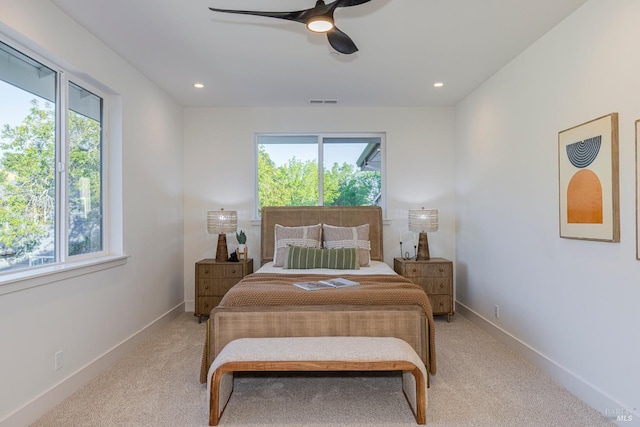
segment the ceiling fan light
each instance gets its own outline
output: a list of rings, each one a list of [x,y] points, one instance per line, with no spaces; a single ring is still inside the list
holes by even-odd
[[[333,28],[334,26],[333,20],[329,16],[319,15],[310,18],[306,23],[307,28],[311,31],[321,33],[327,32]]]

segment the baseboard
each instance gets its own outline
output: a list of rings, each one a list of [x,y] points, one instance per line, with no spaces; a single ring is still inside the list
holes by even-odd
[[[529,362],[543,371],[550,377],[580,399],[613,421],[625,426],[637,425],[640,420],[640,413],[630,410],[604,393],[604,392],[569,370],[559,364],[493,323],[463,304],[456,301],[456,313],[461,315],[487,333],[508,347]],[[624,419],[617,418],[621,415]]]
[[[11,414],[0,422],[0,427],[23,427],[31,424],[59,404],[112,365],[125,355],[161,329],[184,311],[184,301],[156,319],[140,330],[72,374]]]
[[[193,300],[189,300],[191,301],[185,301],[185,312],[195,312],[195,301]]]

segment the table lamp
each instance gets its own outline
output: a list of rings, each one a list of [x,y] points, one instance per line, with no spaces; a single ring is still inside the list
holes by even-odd
[[[211,234],[219,234],[216,252],[216,262],[226,262],[228,259],[228,254],[226,238],[226,233],[236,232],[237,226],[237,211],[226,211],[223,209],[207,212],[207,231]]]
[[[419,237],[418,248],[416,256],[416,260],[426,260],[430,259],[427,234],[428,231],[438,231],[438,209],[427,209],[423,208],[409,210],[409,229],[412,231],[416,231],[420,232]]]

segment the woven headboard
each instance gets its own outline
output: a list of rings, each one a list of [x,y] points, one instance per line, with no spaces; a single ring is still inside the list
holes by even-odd
[[[364,224],[370,224],[369,236],[371,243],[371,260],[383,261],[382,212],[381,208],[377,206],[349,206],[345,207],[339,206],[297,206],[295,207],[262,207],[261,232],[261,265],[267,262],[273,261],[274,249],[275,225],[279,224],[283,226],[295,226],[314,225],[319,223],[337,226],[356,226]]]

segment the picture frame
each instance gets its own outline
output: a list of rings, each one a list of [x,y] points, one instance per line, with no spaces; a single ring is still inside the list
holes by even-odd
[[[560,237],[562,238],[608,242],[620,242],[619,175],[619,156],[618,113],[612,113],[559,132],[558,137],[558,152]]]
[[[635,125],[635,143],[636,165],[636,233],[636,259],[640,261],[640,120],[636,120]]]

